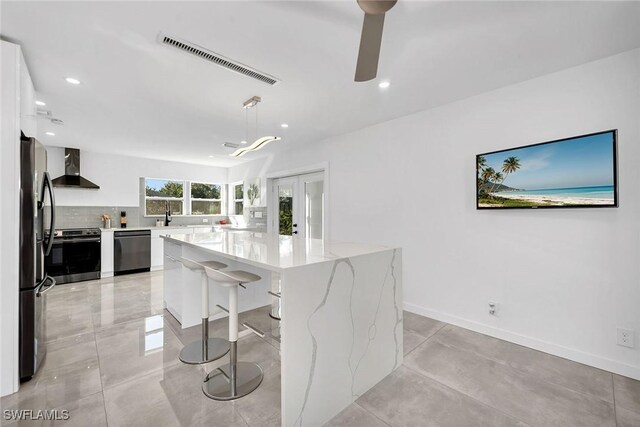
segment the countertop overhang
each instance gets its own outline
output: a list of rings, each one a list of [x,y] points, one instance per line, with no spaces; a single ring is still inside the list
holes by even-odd
[[[218,232],[191,234],[183,234],[160,236],[166,241],[176,244],[187,246],[225,258],[250,264],[257,267],[279,272],[286,269],[313,264],[333,261],[346,258],[391,250],[395,248],[378,245],[324,240],[320,239],[310,239],[301,237],[283,236],[266,233],[247,231],[236,231],[232,232]]]

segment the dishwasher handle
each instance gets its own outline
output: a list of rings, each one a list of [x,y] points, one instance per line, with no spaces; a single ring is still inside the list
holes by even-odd
[[[114,233],[114,237],[117,238],[140,237],[144,237],[152,235],[151,234],[150,230],[140,230],[136,231],[117,231]]]

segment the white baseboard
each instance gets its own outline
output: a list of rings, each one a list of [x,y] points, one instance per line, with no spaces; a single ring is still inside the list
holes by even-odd
[[[447,314],[413,304],[405,302],[404,307],[407,311],[487,335],[567,359],[597,368],[635,379],[640,381],[640,367],[634,366],[596,355],[524,335],[512,332],[463,318]]]
[[[180,323],[182,323],[182,320],[180,315],[179,315],[177,310],[167,304],[165,300],[164,302],[164,308]]]
[[[101,278],[107,278],[112,277],[114,276],[114,272],[101,272],[100,277]]]

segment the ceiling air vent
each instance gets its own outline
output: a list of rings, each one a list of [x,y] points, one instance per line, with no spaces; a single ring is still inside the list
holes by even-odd
[[[160,34],[159,41],[163,44],[168,45],[218,65],[222,67],[235,72],[255,79],[273,86],[280,81],[276,78],[240,63],[232,60],[221,55],[196,45],[187,41],[181,40],[175,37],[163,34]]]

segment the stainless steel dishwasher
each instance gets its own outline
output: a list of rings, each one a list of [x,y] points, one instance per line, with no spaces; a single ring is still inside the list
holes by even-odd
[[[114,234],[114,273],[115,275],[146,271],[150,271],[151,257],[151,234],[150,230],[136,230],[132,231],[116,231]]]

